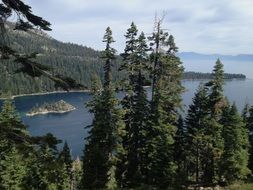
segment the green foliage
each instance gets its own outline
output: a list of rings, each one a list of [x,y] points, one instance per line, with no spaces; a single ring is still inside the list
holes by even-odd
[[[121,140],[121,136],[120,134],[123,127],[122,116],[121,110],[118,106],[118,101],[111,83],[110,74],[111,76],[111,61],[114,56],[115,51],[111,48],[110,44],[113,42],[111,29],[107,27],[106,33],[104,37],[104,42],[106,42],[106,49],[104,52],[105,65],[104,69],[105,75],[105,80],[102,91],[93,90],[95,91],[93,100],[89,104],[90,112],[94,114],[94,118],[91,126],[89,126],[90,130],[89,135],[86,140],[86,143],[84,151],[83,168],[82,185],[82,189],[115,189],[116,185],[115,176],[115,165],[116,165],[118,149],[120,148]],[[97,90],[97,87],[93,88]]]
[[[250,106],[246,104],[244,109],[243,111],[243,115],[242,115],[245,122],[246,123],[246,127],[249,133],[248,134],[249,141],[250,145],[249,152],[249,159],[248,166],[252,173],[253,171],[253,147],[252,149],[253,145],[253,106],[250,107]]]
[[[175,178],[175,187],[179,189],[181,189],[184,184],[186,184],[187,180],[188,180],[187,171],[187,154],[189,153],[187,150],[187,140],[186,136],[187,132],[186,126],[182,117],[183,116],[180,116],[177,123],[177,130],[174,139],[175,140],[174,147],[174,161],[177,167]]]
[[[2,144],[7,142],[5,140],[1,140],[0,144],[2,150],[3,147],[5,150],[2,152],[1,150],[0,170],[0,189],[5,190],[13,189],[17,190],[21,190],[22,188],[24,177],[26,174],[28,165],[27,167],[25,160],[24,162],[24,158],[25,159],[18,151],[15,147],[9,148],[5,147],[5,149]],[[6,149],[10,149],[6,151]]]
[[[212,79],[215,77],[210,73],[203,73],[199,72],[187,71],[189,72],[185,72],[183,76],[184,79],[192,79],[190,80],[198,79],[196,80],[203,79]],[[224,73],[224,78],[225,80],[238,79],[246,79],[246,76],[242,74],[238,74]]]
[[[74,189],[78,189],[80,187],[82,176],[82,163],[79,158],[78,156],[74,161],[73,164],[73,169],[72,182],[71,182],[73,190]]]
[[[43,30],[51,30],[49,22],[40,17],[33,14],[30,6],[19,0],[11,1],[13,0],[4,0],[0,5],[1,10],[0,19],[0,48],[1,56],[0,54],[1,63],[3,59],[4,60],[11,60],[16,66],[15,73],[23,73],[32,77],[32,78],[44,76],[54,82],[55,85],[65,90],[68,90],[74,88],[80,88],[84,86],[80,84],[77,84],[74,80],[69,77],[64,77],[52,74],[52,68],[38,62],[35,59],[38,53],[36,52],[30,53],[21,52],[11,47],[11,41],[9,38],[9,34],[11,30],[16,30],[26,32],[29,30],[34,30],[35,28]],[[9,17],[17,18],[14,24],[8,24]]]
[[[198,183],[202,177],[201,174],[203,175],[203,171],[206,164],[206,159],[207,157],[206,152],[208,149],[208,141],[209,139],[207,135],[208,126],[207,125],[208,117],[208,101],[207,91],[202,84],[200,86],[193,99],[193,103],[189,106],[188,114],[186,118],[187,132],[187,156],[188,168],[191,179],[193,174],[195,175],[193,179]]]
[[[133,22],[125,35],[126,39],[126,44],[125,51],[121,55],[123,58],[123,62],[120,68],[126,73],[128,78],[125,79],[124,88],[126,94],[122,101],[122,105],[125,111],[124,119],[126,128],[125,127],[126,134],[123,139],[123,146],[125,154],[121,155],[121,161],[118,166],[117,173],[118,180],[120,181],[120,186],[125,187],[132,187],[136,188],[145,183],[147,179],[147,159],[148,154],[146,145],[147,143],[147,127],[150,110],[146,91],[143,86],[144,86],[146,80],[145,73],[147,73],[148,65],[148,55],[147,53],[148,49],[145,36],[143,32],[138,36],[138,31],[136,26]]]
[[[247,166],[248,162],[248,150],[249,146],[248,135],[248,131],[245,126],[245,124],[242,119],[237,110],[237,109],[234,103],[231,107],[227,106],[223,112],[222,125],[223,123],[224,152],[222,156],[222,166],[221,171],[225,181],[229,183],[235,182],[237,180],[242,180],[246,179],[250,171]]]
[[[226,102],[224,101],[223,88],[224,80],[224,76],[223,65],[219,59],[218,59],[214,67],[213,72],[214,79],[210,81],[210,82],[206,84],[210,89],[209,102],[212,116],[214,116],[216,120],[219,119],[220,115],[222,112],[222,108],[225,106]]]
[[[0,78],[6,82],[0,85],[0,96],[56,90],[60,87],[66,90],[84,88],[80,83],[91,89],[94,98],[87,104],[94,117],[92,124],[88,126],[89,132],[84,150],[84,155],[82,165],[78,159],[73,162],[68,145],[65,143],[61,152],[57,151],[57,144],[61,142],[51,134],[39,137],[31,137],[15,110],[11,101],[4,102],[0,117],[0,189],[64,190],[75,189],[117,189],[121,188],[142,189],[182,189],[192,183],[204,185],[229,184],[246,179],[253,167],[252,151],[253,141],[253,107],[246,106],[243,112],[243,118],[239,115],[235,105],[230,106],[223,94],[224,73],[222,64],[218,58],[211,79],[205,86],[201,85],[196,93],[185,120],[179,115],[179,111],[182,107],[182,99],[181,95],[184,91],[181,81],[183,77],[184,68],[177,54],[178,48],[175,43],[173,36],[164,31],[161,27],[163,19],[156,21],[154,33],[149,38],[151,46],[147,46],[147,40],[143,32],[139,36],[137,26],[133,22],[126,34],[126,47],[121,55],[122,59],[116,56],[116,50],[110,46],[114,42],[111,29],[107,27],[103,40],[106,44],[105,50],[101,52],[95,51],[89,48],[71,44],[62,43],[52,39],[33,27],[38,27],[44,30],[50,30],[50,24],[46,21],[31,12],[31,7],[19,0],[14,1],[4,0],[0,5],[0,49],[1,53]],[[121,104],[115,95],[115,89],[113,82],[123,80],[120,88],[126,93]],[[15,25],[6,22],[12,14],[17,14],[18,19]],[[147,97],[147,93],[144,86],[151,83],[152,92],[151,101]],[[232,74],[227,77],[237,77]],[[12,29],[20,30],[15,33]],[[99,81],[102,76],[104,81]],[[194,74],[200,77],[204,75]],[[73,80],[70,75],[74,76]]]
[[[62,150],[59,155],[59,160],[65,165],[68,175],[71,176],[72,174],[72,165],[73,161],[71,156],[70,149],[67,143],[68,142],[65,142]]]
[[[149,183],[157,187],[164,189],[164,188],[173,187],[175,178],[174,178],[177,168],[173,158],[174,154],[173,150],[174,138],[176,132],[178,116],[178,110],[181,106],[181,94],[184,89],[181,84],[181,82],[183,71],[183,67],[181,61],[176,55],[178,49],[175,44],[173,36],[169,35],[161,29],[161,19],[156,26],[156,30],[150,39],[152,48],[151,61],[153,65],[152,76],[152,88],[151,111],[149,135],[149,148],[150,169],[148,179]]]
[[[237,189],[244,190],[249,190],[253,189],[253,183],[247,183],[237,182],[239,183],[234,183],[236,184],[229,185],[228,189],[231,190],[239,190]]]
[[[207,124],[207,129],[206,134],[208,138],[208,148],[207,153],[208,157],[206,160],[206,166],[203,177],[206,184],[214,184],[220,181],[219,167],[221,159],[221,155],[223,154],[224,144],[224,139],[222,138],[222,134],[223,126],[220,121],[222,114],[223,108],[227,106],[227,101],[224,96],[223,93],[224,76],[223,65],[218,58],[214,67],[213,72],[214,79],[213,79],[205,85],[209,88],[208,101],[209,112],[210,112]]]
[[[25,189],[45,189],[54,190],[52,189],[66,190],[70,188],[70,179],[71,181],[69,170],[72,163],[68,162],[68,167],[64,162],[60,161],[56,146],[60,141],[50,134],[40,137],[31,137],[28,132],[25,125],[24,126],[13,105],[11,101],[6,101],[3,106],[0,116],[0,136],[2,140],[0,142],[0,189],[18,189],[22,190]],[[65,148],[63,152],[67,152],[66,145]]]

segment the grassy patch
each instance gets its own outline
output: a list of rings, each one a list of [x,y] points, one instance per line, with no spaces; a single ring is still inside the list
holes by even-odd
[[[253,183],[247,183],[245,184],[236,184],[230,185],[228,189],[231,190],[253,190]]]

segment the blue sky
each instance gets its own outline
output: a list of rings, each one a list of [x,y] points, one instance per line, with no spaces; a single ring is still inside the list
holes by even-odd
[[[169,29],[169,32],[175,36],[176,42],[181,51],[191,51],[210,54],[215,53],[236,55],[242,53],[249,54],[253,54],[253,0],[39,0],[25,0],[28,4],[32,6],[34,13],[44,17],[47,20],[51,22],[53,31],[48,33],[58,40],[80,44],[97,49],[103,49],[104,45],[101,41],[106,27],[111,26],[116,42],[114,46],[119,52],[123,50],[124,46],[124,35],[131,22],[134,21],[141,32],[142,30],[147,34],[152,32],[155,13],[162,14],[163,10],[167,13],[163,25],[164,28]]]

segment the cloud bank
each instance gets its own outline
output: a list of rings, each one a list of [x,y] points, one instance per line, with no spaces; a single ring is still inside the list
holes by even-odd
[[[31,5],[35,13],[42,16],[51,22],[53,31],[49,34],[60,41],[77,43],[97,49],[103,49],[105,45],[101,42],[106,27],[109,26],[112,28],[115,40],[116,40],[115,47],[118,51],[122,51],[124,47],[124,35],[131,22],[134,21],[138,27],[139,31],[143,31],[146,33],[152,33],[155,13],[160,14],[166,10],[166,19],[164,20],[163,27],[170,30],[168,31],[175,36],[177,44],[181,51],[193,51],[201,53],[239,54],[244,53],[248,54],[253,53],[253,18],[253,0],[193,0],[103,0],[44,0],[42,1],[30,0],[25,1]]]

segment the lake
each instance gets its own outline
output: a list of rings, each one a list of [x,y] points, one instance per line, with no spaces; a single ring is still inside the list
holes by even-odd
[[[19,97],[15,98],[15,103],[16,107],[20,114],[24,123],[29,126],[29,130],[32,135],[43,135],[49,132],[53,134],[58,138],[64,141],[66,140],[70,145],[72,154],[75,158],[77,156],[82,156],[82,152],[84,145],[84,139],[87,135],[87,129],[84,127],[92,123],[92,116],[87,109],[84,104],[91,99],[91,95],[89,93],[79,92],[73,92],[69,93],[60,93],[44,95],[32,96],[27,96]],[[246,102],[253,105],[253,80],[248,79],[246,80],[238,80],[226,81],[224,88],[225,94],[231,102],[235,101],[237,105],[239,110],[242,110]],[[61,100],[61,99],[75,106],[77,109],[71,112],[62,114],[56,114],[38,115],[33,117],[29,117],[25,115],[35,104],[41,104],[45,102],[53,102]],[[187,80],[182,82],[186,89],[186,92],[182,96],[185,110],[187,110],[187,107],[192,101],[194,94],[200,83],[200,81],[191,81]]]

